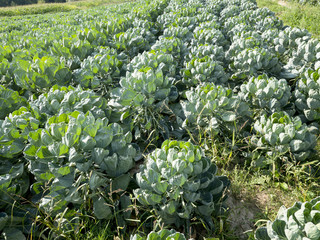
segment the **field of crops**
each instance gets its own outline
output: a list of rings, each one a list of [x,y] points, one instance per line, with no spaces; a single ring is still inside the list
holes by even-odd
[[[102,239],[130,239],[135,240],[154,239],[213,239],[218,230],[216,224],[231,210],[226,203],[228,189],[232,183],[218,168],[221,164],[215,162],[226,150],[243,170],[254,171],[278,179],[279,184],[285,184],[284,176],[292,166],[303,169],[316,181],[320,174],[319,154],[316,150],[320,119],[320,42],[312,37],[308,31],[286,26],[269,10],[258,8],[254,0],[145,0],[103,8],[44,15],[0,18],[0,239],[78,239],[94,225],[99,225],[106,232]],[[275,220],[256,230],[253,239],[320,240],[320,195],[303,203],[298,202],[291,208],[281,208]]]

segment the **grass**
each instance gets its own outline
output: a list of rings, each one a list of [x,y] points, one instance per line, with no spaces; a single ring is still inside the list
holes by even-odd
[[[307,29],[311,33],[312,33],[314,38],[320,39],[320,5],[316,6],[310,5],[308,4],[304,5],[294,2],[283,2],[283,6],[279,4],[277,0],[257,0],[258,6],[261,7],[268,7],[271,11],[275,12],[278,17],[283,21],[285,25]]]
[[[211,157],[220,169],[219,175],[226,175],[232,183],[228,193],[229,199],[227,203],[229,208],[229,216],[223,219],[219,226],[223,228],[223,231],[217,231],[215,237],[219,237],[219,239],[254,239],[254,229],[265,224],[267,220],[274,220],[280,207],[283,205],[288,208],[292,206],[296,201],[308,201],[320,195],[320,163],[319,146],[317,150],[317,155],[313,158],[314,169],[319,169],[317,173],[310,173],[310,165],[296,165],[292,163],[283,167],[281,173],[275,173],[259,170],[252,167],[250,163],[246,163],[244,158],[232,150],[236,146],[243,147],[245,143],[240,140],[235,139],[232,146],[225,144],[221,144],[221,141],[213,142],[208,144],[208,139],[199,144],[205,149],[207,149],[206,155]],[[251,150],[244,147],[244,151]],[[320,146],[320,141],[317,145]]]
[[[84,0],[82,1],[71,2],[63,3],[42,3],[22,6],[6,7],[0,7],[0,17],[23,16],[25,15],[42,14],[60,12],[68,12],[74,10],[86,9],[88,8],[95,7],[112,4],[116,4],[126,2],[129,0]]]

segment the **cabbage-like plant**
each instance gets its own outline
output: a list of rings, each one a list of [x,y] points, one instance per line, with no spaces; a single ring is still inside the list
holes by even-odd
[[[66,37],[61,40],[57,47],[60,48],[62,47],[68,49],[72,56],[79,58],[82,61],[92,53],[94,49],[92,45],[86,40],[81,40],[77,37]]]
[[[165,29],[163,33],[163,36],[166,37],[176,37],[180,39],[184,42],[187,42],[191,40],[193,36],[192,32],[186,27],[182,27],[178,26],[176,27],[170,26],[170,27]]]
[[[292,155],[292,160],[296,162],[299,161],[305,161],[312,153],[316,144],[316,137],[310,130],[306,124],[302,124],[300,117],[291,117],[285,112],[276,112],[270,116],[262,115],[254,124],[255,135],[251,139],[252,143],[258,147],[261,151],[265,151],[267,154],[256,162],[257,167],[263,167],[269,164],[276,158],[279,156],[291,153],[290,158]]]
[[[72,77],[71,71],[66,67],[66,62],[61,62],[59,58],[49,56],[45,56],[41,58],[35,57],[31,62],[20,59],[15,61],[14,79],[17,86],[21,87],[23,89],[33,91],[41,92],[45,89],[49,88],[56,84],[60,85],[69,84]]]
[[[28,191],[30,182],[29,173],[25,167],[26,161],[20,158],[14,158],[12,159],[4,158],[0,160],[0,210],[8,210],[12,208],[13,202],[17,200],[21,197],[25,196],[26,192]],[[1,226],[0,229],[1,232]]]
[[[230,70],[234,72],[232,76],[233,79],[244,79],[248,77],[248,75],[255,75],[263,73],[279,74],[281,70],[281,66],[277,57],[272,53],[266,49],[262,48],[255,48],[253,49],[247,49],[243,50],[237,55],[231,58],[231,63],[229,66]]]
[[[23,106],[27,106],[27,102],[25,98],[20,96],[19,93],[8,88],[3,87],[5,86],[0,85],[0,119],[4,119],[8,114],[18,109]]]
[[[236,35],[239,35],[239,33],[244,32],[246,32],[254,30],[255,29],[251,26],[246,24],[239,16],[235,16],[227,19],[223,26],[223,33],[231,39]]]
[[[163,30],[171,26],[174,22],[179,16],[177,13],[171,12],[170,11],[158,16],[157,21],[161,30]],[[185,27],[187,27],[186,25]]]
[[[267,75],[259,75],[261,76],[249,78],[249,81],[241,85],[239,94],[238,94],[241,99],[249,104],[254,109],[260,111],[260,110],[265,111],[268,113],[272,113],[281,111],[285,109],[289,103],[291,95],[291,88],[285,79],[278,79],[274,77],[269,78]],[[291,112],[295,112],[294,105],[292,110],[291,108]]]
[[[237,96],[232,94],[232,90],[227,88],[210,83],[206,84],[202,84],[186,92],[187,101],[181,102],[182,107],[185,118],[183,126],[193,133],[197,132],[201,129],[210,134],[229,134],[235,131],[239,132],[247,120],[248,122],[250,115],[249,106]]]
[[[282,56],[281,59],[285,64],[292,55],[292,52],[296,50],[298,46],[301,42],[308,42],[311,37],[311,35],[307,30],[303,29],[287,27],[287,28],[283,30],[273,29],[268,30],[262,33],[261,36],[268,44],[272,51],[278,53]]]
[[[172,230],[164,229],[157,232],[152,231],[146,236],[141,236],[138,234],[136,234],[132,236],[130,236],[130,240],[173,240],[171,239],[178,240],[186,240],[185,236],[181,233],[177,232],[174,230]]]
[[[257,8],[255,9],[244,9],[246,10],[240,12],[239,17],[243,21],[248,25],[251,25],[253,29],[259,31],[259,32],[263,32],[269,29],[275,29],[273,28],[279,29],[279,30],[283,28],[283,22],[276,17],[274,12],[271,11],[267,8]]]
[[[172,26],[175,26],[186,27],[192,32],[197,25],[198,16],[192,17],[186,16],[188,17],[177,17],[173,23],[172,22]]]
[[[226,53],[226,58],[230,59],[235,56],[236,56],[242,51],[246,49],[252,49],[262,47],[264,47],[264,41],[259,33],[255,31],[244,31],[246,32],[241,32],[237,35],[233,36],[232,43]]]
[[[226,19],[239,15],[240,11],[241,13],[241,8],[240,10],[239,6],[234,5],[231,5],[227,6],[222,10],[220,14],[220,19],[218,19],[222,22],[226,21]]]
[[[106,86],[111,85],[117,78],[119,81],[120,74],[120,70],[122,66],[122,62],[118,59],[116,49],[105,48],[107,49],[101,49],[99,53],[95,54],[94,56],[90,56],[81,62],[80,68],[75,70],[73,73],[75,82],[85,88],[94,89],[102,86]]]
[[[189,142],[165,140],[161,147],[156,149],[147,156],[146,163],[141,167],[141,171],[137,173],[136,178],[139,188],[133,191],[140,203],[148,207],[153,209],[165,225],[174,224],[177,226],[188,224],[193,217],[197,217],[203,219],[208,225],[208,227],[213,228],[212,214],[221,212],[224,198],[224,192],[229,183],[226,177],[216,176],[217,168],[215,164],[205,157],[203,152],[200,147],[194,145]]]
[[[188,56],[185,57],[189,60],[196,58],[200,59],[205,57],[208,56],[211,60],[219,62],[219,64],[223,66],[224,65],[226,61],[225,56],[225,52],[223,48],[223,47],[217,45],[202,44],[195,46],[193,46],[190,48],[190,52]]]
[[[202,58],[193,58],[188,62],[186,62],[184,67],[185,68],[181,69],[182,81],[186,88],[194,87],[201,83],[208,82],[212,82],[218,84],[223,84],[228,80],[229,76],[224,70],[224,67],[220,65],[220,63],[211,59],[207,56],[206,56]]]
[[[300,73],[304,71],[308,68],[311,68],[316,70],[320,68],[320,42],[315,39],[311,39],[307,41],[300,41],[296,50],[292,52],[292,55],[285,67],[286,68],[294,72]]]
[[[148,67],[152,68],[155,71],[159,70],[162,71],[165,76],[171,77],[175,77],[176,73],[176,61],[175,63],[174,58],[171,54],[167,54],[160,51],[161,52],[157,52],[153,50],[149,52],[142,52],[144,53],[138,55],[132,59],[130,63],[126,66],[127,71],[134,72],[135,69],[140,69]]]
[[[79,39],[83,41],[85,40],[89,42],[91,46],[97,47],[106,45],[106,44],[108,41],[106,36],[101,30],[101,32],[96,29],[97,28],[91,27],[91,29],[86,28],[82,30],[79,31],[78,34],[77,33]]]
[[[214,26],[214,28],[220,28],[220,24],[218,16],[215,14],[208,12],[207,6],[205,6],[200,10],[199,8],[199,12],[196,17],[197,21],[201,24],[198,25],[201,27],[210,27]]]
[[[130,181],[130,176],[128,172],[134,165],[134,159],[136,156],[136,149],[131,143],[132,136],[130,132],[125,133],[118,123],[108,124],[108,118],[95,118],[89,110],[86,114],[76,111],[71,113],[58,115],[52,117],[47,120],[45,127],[29,133],[28,140],[29,143],[24,150],[24,156],[29,162],[29,170],[35,177],[37,181],[32,187],[32,191],[36,194],[44,194],[39,201],[39,207],[49,213],[54,214],[63,212],[69,203],[78,206],[86,204],[87,199],[93,200],[93,211],[95,216],[99,219],[111,218],[113,214],[112,208],[105,204],[108,202],[106,193],[110,193],[114,191],[125,191]]]
[[[198,44],[204,44],[217,45],[225,47],[225,45],[228,45],[228,42],[221,31],[213,28],[206,28],[196,27],[194,31],[194,41]]]
[[[0,78],[1,84],[12,83],[11,78],[12,74],[9,72],[10,68],[10,61],[9,63],[8,59],[4,58],[4,59],[0,61]]]
[[[159,51],[167,54],[171,54],[174,58],[179,63],[183,57],[188,53],[187,48],[184,44],[179,38],[173,37],[160,37],[158,41],[152,46],[152,50]]]
[[[33,131],[38,129],[40,123],[39,119],[39,115],[35,114],[35,112],[30,111],[25,107],[21,107],[20,109],[13,112],[9,114],[10,115],[3,120],[0,120],[0,157],[7,158],[11,159],[20,156],[26,144],[28,138],[28,134]]]
[[[297,81],[295,90],[293,93],[295,100],[295,104],[297,108],[300,113],[304,114],[304,115],[308,121],[314,121],[320,119],[320,68],[317,72],[309,69],[303,74],[301,78]]]
[[[257,229],[255,233],[255,239],[260,240],[271,240],[275,239],[290,240],[316,240],[320,239],[320,197],[316,197],[316,198],[310,201],[303,202],[297,202],[291,207],[287,209],[284,205],[279,210],[276,219],[273,221],[268,221],[266,227],[262,227]]]
[[[149,31],[145,29],[141,28],[131,28],[126,31],[127,32],[122,32],[115,35],[114,34],[114,38],[113,47],[119,50],[119,51],[123,51],[126,54],[131,57],[133,57],[139,53],[150,49],[150,45],[155,41],[155,36]]]
[[[26,163],[25,159],[21,158],[22,153],[26,145],[29,133],[39,128],[40,121],[36,118],[34,114],[24,107],[9,114],[4,120],[0,120],[0,209],[4,210],[7,207],[13,207],[9,205],[19,197],[23,197],[29,188],[29,173],[25,167]]]
[[[96,118],[100,117],[101,118],[106,117],[108,109],[106,99],[97,95],[91,90],[84,90],[79,86],[75,88],[71,86],[67,87],[62,87],[55,85],[48,92],[41,95],[36,99],[30,103],[31,108],[36,111],[41,113],[42,117],[42,121],[45,122],[47,118],[57,115],[65,114],[71,112],[76,111],[80,111],[84,113],[90,111]]]
[[[148,142],[158,140],[161,133],[164,138],[169,138],[169,130],[163,115],[164,113],[171,114],[170,110],[168,106],[169,102],[174,100],[178,97],[178,93],[176,89],[172,84],[172,80],[165,76],[163,74],[161,70],[154,71],[151,67],[147,67],[139,70],[136,69],[132,72],[128,72],[126,77],[121,78],[120,83],[120,87],[113,90],[111,94],[112,101],[109,101],[109,105],[115,108],[119,112],[123,112],[121,119],[131,118],[135,134],[134,133],[135,138]]]
[[[159,29],[158,23],[151,22],[147,20],[143,20],[141,19],[135,18],[132,23],[135,28],[141,28],[145,29],[149,31],[153,34],[154,34],[154,35],[158,33]]]

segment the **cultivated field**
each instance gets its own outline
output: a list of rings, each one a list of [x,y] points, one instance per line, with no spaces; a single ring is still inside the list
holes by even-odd
[[[320,55],[319,28],[313,28],[314,38],[307,30],[287,25],[285,10],[297,3],[288,2],[283,11],[276,14],[252,0],[144,0],[112,5],[86,8],[87,4],[54,13],[30,15],[27,7],[15,8],[14,17],[0,17],[0,239],[119,239],[142,240],[201,239],[320,240],[320,160],[318,139],[320,118]]]

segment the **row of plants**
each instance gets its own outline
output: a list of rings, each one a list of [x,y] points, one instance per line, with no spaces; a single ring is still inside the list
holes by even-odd
[[[320,44],[307,31],[283,26],[282,22],[269,9],[259,9],[254,1],[246,0],[202,1],[160,0],[130,3],[98,10],[42,16],[11,23],[8,19],[2,19],[0,58],[1,99],[0,112],[0,182],[1,200],[0,229],[4,238],[27,235],[42,238],[70,238],[75,231],[81,233],[80,222],[87,215],[107,225],[112,233],[122,236],[129,230],[132,239],[143,239],[148,231],[159,231],[159,226],[172,227],[190,237],[200,221],[210,235],[215,231],[214,220],[226,213],[226,191],[231,182],[226,177],[220,176],[214,158],[208,151],[210,144],[222,143],[244,160],[243,168],[263,169],[268,175],[283,172],[288,162],[298,165],[309,161],[315,152],[316,138],[319,131],[320,105],[318,96],[320,68]],[[289,228],[282,222],[257,230],[256,239],[274,239],[277,233],[285,239],[295,239],[298,235],[317,240],[319,232],[319,199],[314,199],[304,213],[307,230],[300,230],[300,224],[290,225],[290,233],[285,236],[280,228]],[[184,239],[183,235],[172,230],[149,233],[146,239]],[[134,222],[142,222],[138,229]],[[318,169],[314,167],[310,171],[317,173]],[[244,151],[241,144],[248,146]],[[204,149],[197,145],[201,142]],[[142,227],[144,234],[138,231]]]
[[[298,3],[303,5],[307,4],[314,5],[320,5],[320,2],[317,0],[300,0],[296,2],[298,2]]]

